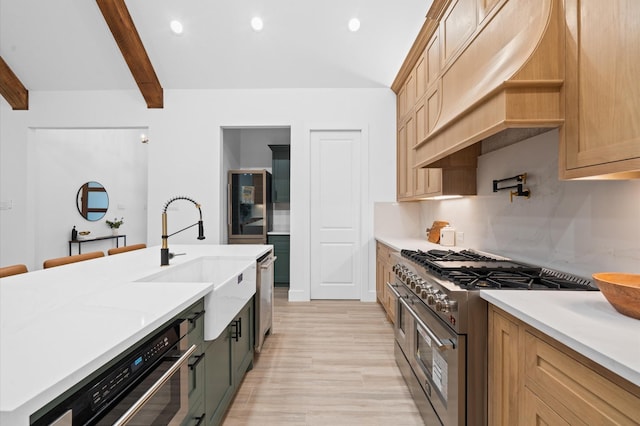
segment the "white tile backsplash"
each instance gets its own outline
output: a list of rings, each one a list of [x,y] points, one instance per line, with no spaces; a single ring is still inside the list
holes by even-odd
[[[590,278],[591,273],[602,271],[620,271],[640,273],[640,181],[559,181],[558,176],[558,132],[554,130],[479,157],[478,172],[478,196],[454,200],[421,202],[421,229],[436,220],[447,220],[466,236],[464,245]],[[492,181],[517,175],[525,172],[529,175],[525,187],[531,190],[531,198],[515,197],[510,203],[508,190],[492,193]]]
[[[418,203],[377,202],[374,205],[374,236],[379,237],[418,238],[426,237],[426,233],[421,231],[420,218],[420,207]]]
[[[273,232],[290,232],[290,210],[286,210],[274,209],[273,212]]]

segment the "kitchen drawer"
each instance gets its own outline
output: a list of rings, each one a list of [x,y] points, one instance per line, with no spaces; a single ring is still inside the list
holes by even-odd
[[[636,425],[640,424],[640,398],[605,376],[591,366],[586,365],[527,331],[525,335],[525,386],[561,417],[574,425],[574,419],[587,419],[594,424],[605,424]]]
[[[377,255],[378,259],[386,263],[391,263],[391,254],[393,250],[387,246],[379,242],[377,242]]]

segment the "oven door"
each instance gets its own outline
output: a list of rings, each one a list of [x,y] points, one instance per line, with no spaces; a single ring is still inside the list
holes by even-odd
[[[411,352],[411,346],[409,340],[413,333],[413,320],[411,315],[400,301],[402,299],[406,299],[410,297],[402,285],[395,283],[386,283],[387,286],[394,296],[396,305],[395,313],[394,334],[395,339],[405,354]]]
[[[131,426],[166,425],[181,425],[187,417],[189,406],[188,400],[189,386],[189,371],[188,360],[196,350],[197,346],[193,345],[186,350],[176,349],[169,352],[150,374],[141,381],[103,417],[95,425],[127,425]]]
[[[460,425],[465,424],[465,396],[466,392],[465,377],[465,336],[456,334],[441,323],[441,320],[419,304],[409,305],[405,300],[401,300],[401,304],[405,305],[405,309],[412,315],[414,322],[414,329],[412,343],[412,355],[410,359],[415,375],[443,424],[448,425]]]

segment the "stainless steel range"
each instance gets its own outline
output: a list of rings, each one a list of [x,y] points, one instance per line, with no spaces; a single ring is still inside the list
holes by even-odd
[[[479,289],[575,290],[598,290],[589,280],[496,256],[469,250],[456,251],[432,250],[427,252],[404,250],[394,255],[395,282],[387,284],[397,298],[395,329],[395,357],[426,425],[487,425],[487,303],[479,296]]]

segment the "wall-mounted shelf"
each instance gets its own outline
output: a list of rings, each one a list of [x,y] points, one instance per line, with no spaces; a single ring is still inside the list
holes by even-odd
[[[103,240],[114,239],[116,240],[116,248],[119,247],[119,238],[123,238],[124,242],[123,246],[126,246],[126,235],[111,235],[107,236],[102,236],[93,238],[77,240],[68,240],[69,246],[69,256],[73,255],[72,254],[72,245],[77,243],[78,247],[78,254],[81,254],[81,247],[83,243],[92,242]]]

